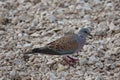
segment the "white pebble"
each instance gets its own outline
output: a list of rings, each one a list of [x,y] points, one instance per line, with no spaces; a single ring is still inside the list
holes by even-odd
[[[4,34],[4,31],[0,31],[0,35]]]
[[[87,63],[87,59],[85,58],[81,58],[79,59],[80,65],[83,65]]]
[[[11,71],[10,74],[10,76],[15,77],[16,75],[16,71]]]
[[[38,33],[34,33],[32,34],[31,35],[31,36],[36,37],[40,36],[39,35]]]
[[[31,43],[27,43],[22,46],[24,47],[29,47],[33,45]]]
[[[18,37],[22,37],[23,36],[21,32],[20,34],[19,32]]]
[[[94,56],[96,55],[93,55],[89,57],[88,65],[89,64],[93,64],[97,61],[99,60]]]
[[[51,22],[55,22],[56,21],[56,17],[53,15],[49,15],[49,21]]]

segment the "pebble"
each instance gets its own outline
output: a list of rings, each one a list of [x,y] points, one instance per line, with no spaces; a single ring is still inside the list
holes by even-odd
[[[19,43],[18,42],[16,48],[22,48],[23,46]]]
[[[93,55],[89,57],[88,65],[89,64],[93,64],[97,61],[99,60],[94,56],[96,55]]]
[[[57,80],[57,76],[56,78],[55,73],[49,73],[50,77],[50,80]]]
[[[31,43],[27,43],[23,45],[24,48],[29,47],[33,46],[32,45]]]
[[[37,33],[36,33],[31,34],[32,37],[37,37],[41,35]]]
[[[105,80],[101,77],[103,76],[98,76],[94,79],[97,80]]]
[[[20,33],[19,32],[18,37],[22,37],[23,35],[24,34]]]
[[[120,67],[120,62],[116,62],[116,67]]]
[[[81,5],[77,5],[76,8],[77,9],[82,9]]]
[[[11,23],[16,24],[20,21],[19,20],[18,17],[14,17],[11,22]]]
[[[58,64],[57,72],[60,72],[65,70],[68,69],[68,66],[65,66],[61,64]]]
[[[116,32],[120,32],[120,27],[113,25],[115,24],[111,22],[109,25],[110,32],[115,31]]]
[[[94,2],[94,4],[98,4],[102,2],[101,0],[93,0]]]
[[[49,65],[51,65],[55,63],[55,61],[51,59],[50,58],[46,64]]]
[[[107,31],[109,28],[107,24],[107,22],[101,22],[97,25],[99,26],[97,27],[95,35],[99,36],[103,35],[104,37],[107,33]]]
[[[57,20],[55,16],[53,15],[49,15],[49,21],[51,22],[55,22]]]
[[[111,54],[119,55],[120,53],[120,47],[115,47],[117,48],[114,48],[112,53]]]
[[[88,3],[84,3],[84,7],[82,7],[86,10],[92,10],[90,4]]]
[[[95,66],[99,68],[103,68],[104,66],[102,62],[98,62],[94,64],[96,65]]]
[[[115,37],[111,38],[111,42],[113,43],[110,44],[114,46],[112,47],[119,47],[120,46],[119,42],[120,44],[120,34],[119,36],[120,33],[117,34],[113,36]]]
[[[0,35],[3,35],[5,32],[6,31],[0,31]]]
[[[79,61],[80,65],[83,65],[87,63],[87,59],[85,58],[80,58]]]
[[[15,77],[16,75],[16,71],[11,71],[10,74],[10,76]]]

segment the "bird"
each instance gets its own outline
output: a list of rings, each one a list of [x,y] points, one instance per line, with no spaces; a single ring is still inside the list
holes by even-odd
[[[66,55],[69,59],[70,60],[73,62],[74,62],[77,60],[69,56],[70,55],[78,52],[82,49],[86,42],[86,38],[89,36],[92,37],[92,35],[90,33],[90,29],[88,28],[81,28],[76,35],[75,33],[73,34],[69,34],[65,35],[62,37],[56,40],[49,43],[42,47],[37,48],[33,48],[33,49],[25,53],[26,54],[35,54],[37,53],[51,55]],[[70,61],[69,60],[68,62],[66,58],[65,61],[70,65],[71,65]]]

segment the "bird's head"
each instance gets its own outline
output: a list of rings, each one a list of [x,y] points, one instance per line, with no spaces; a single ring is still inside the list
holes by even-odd
[[[90,33],[90,28],[81,28],[79,31],[78,35],[82,35],[86,37],[90,36],[91,39],[92,37],[92,35]]]

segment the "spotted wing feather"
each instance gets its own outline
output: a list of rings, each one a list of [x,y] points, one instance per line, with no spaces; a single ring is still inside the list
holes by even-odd
[[[69,36],[65,36],[57,40],[52,42],[47,45],[48,48],[58,52],[62,54],[70,54],[74,53],[76,49],[77,49],[79,44],[78,43],[77,39],[76,38],[77,35],[67,35]]]

